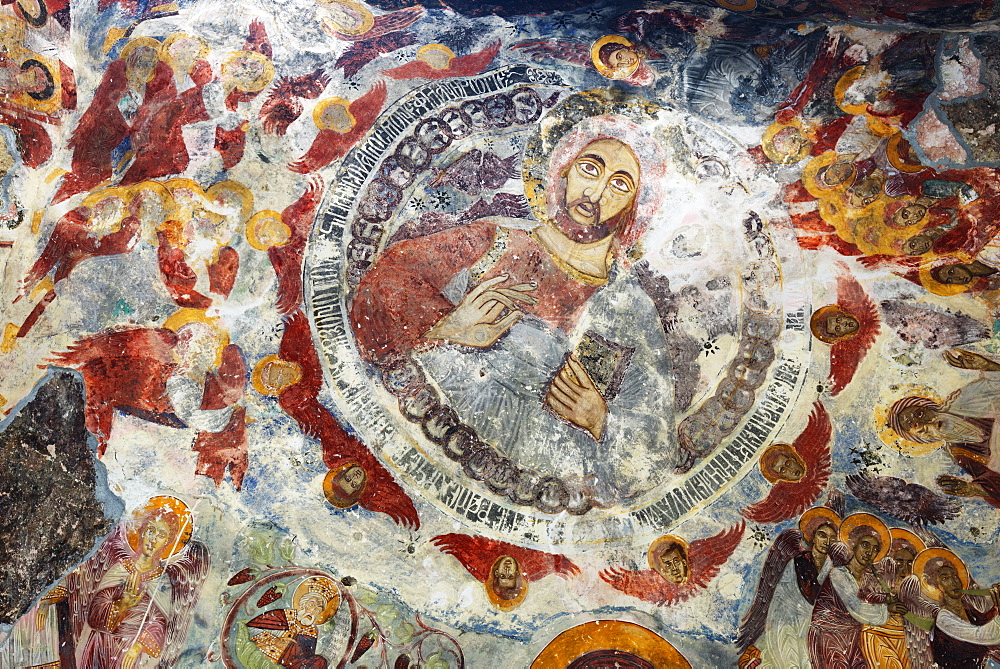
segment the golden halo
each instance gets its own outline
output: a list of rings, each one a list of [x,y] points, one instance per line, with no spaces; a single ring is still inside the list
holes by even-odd
[[[812,535],[807,531],[809,525],[814,519],[819,518],[827,520],[835,529],[839,529],[842,520],[831,508],[822,507],[812,507],[802,514],[798,522],[798,528],[808,542],[812,542]]]
[[[194,59],[195,61],[204,59],[210,52],[210,47],[206,39],[200,36],[178,31],[170,34],[163,42],[160,48],[160,52],[164,61],[173,67],[177,59],[170,54],[170,47],[175,43],[182,40],[189,40],[198,44],[198,49]]]
[[[184,307],[179,309],[166,319],[161,327],[168,329],[176,333],[182,326],[194,322],[201,322],[211,327],[216,334],[217,342],[216,368],[221,365],[223,352],[230,340],[228,331],[222,326],[218,318],[207,316],[205,309]]]
[[[374,25],[374,17],[371,11],[361,4],[352,0],[320,0],[321,3],[330,6],[339,6],[347,11],[347,13],[355,13],[360,21],[353,27],[345,26],[330,18],[325,18],[323,21],[324,28],[343,35],[354,36],[363,34],[369,31]]]
[[[170,537],[161,559],[165,560],[176,554],[184,548],[190,540],[193,530],[193,524],[192,515],[189,508],[185,502],[173,496],[157,496],[149,499],[146,504],[133,512],[126,527],[127,541],[134,552],[139,552],[139,534],[143,520],[159,511],[168,511],[174,514],[178,521],[178,534]]]
[[[350,111],[350,101],[344,98],[338,97],[323,98],[313,109],[313,120],[317,128],[322,129],[332,129],[327,122],[322,119],[324,110],[331,105],[342,105],[348,117],[352,128],[356,125],[356,120]]]
[[[529,588],[529,581],[520,564],[513,556],[505,555],[501,555],[495,559],[490,568],[489,575],[484,584],[487,597],[491,604],[503,611],[509,611],[514,609],[521,605],[525,599]],[[512,559],[517,567],[522,588],[514,598],[507,600],[500,597],[495,591],[493,587],[494,583],[493,577],[493,573],[496,568],[498,563],[505,558]]]
[[[369,484],[370,480],[368,473],[360,463],[356,461],[349,461],[329,470],[325,476],[322,484],[325,497],[330,504],[339,509],[349,509],[358,505],[360,498],[364,493]],[[365,472],[365,482],[361,489],[350,498],[346,498],[340,489],[334,490],[334,480],[338,475],[353,467],[359,467]]]
[[[818,328],[820,323],[826,318],[834,314],[841,314],[856,319],[854,316],[837,304],[832,304],[821,307],[814,312],[810,319],[810,328],[812,335],[821,341],[828,344],[834,344],[852,338],[858,334],[857,329],[855,332],[839,336],[832,336],[820,332]]]
[[[882,520],[875,516],[869,513],[859,512],[847,516],[840,525],[839,532],[840,541],[847,545],[852,530],[859,526],[869,526],[873,528],[880,539],[880,548],[879,553],[873,558],[873,564],[878,562],[886,556],[889,550],[891,543],[891,537],[888,528]]]
[[[889,139],[886,148],[887,157],[891,165],[900,172],[910,173],[914,173],[922,171],[927,168],[921,164],[914,164],[906,162],[902,154],[901,145],[904,140],[901,132],[895,132]]]
[[[114,186],[89,193],[80,206],[91,208],[102,200],[111,197],[119,198],[125,206],[130,202],[132,195],[130,191],[130,187]]]
[[[147,180],[128,187],[131,192],[130,200],[136,198],[141,198],[143,193],[152,193],[154,197],[158,198],[162,204],[163,218],[159,223],[148,221],[141,215],[141,211],[137,212],[143,228],[146,239],[155,246],[158,246],[157,232],[159,225],[170,219],[176,205],[169,189],[159,182]]]
[[[761,140],[761,147],[767,157],[777,164],[791,164],[800,162],[811,153],[814,140],[810,131],[798,117],[793,117],[790,121],[782,123],[777,122],[773,123],[764,130]],[[789,127],[797,128],[807,140],[797,153],[789,155],[778,152],[773,143],[775,135]]]
[[[660,569],[657,563],[659,549],[665,544],[670,543],[676,543],[681,545],[685,555],[685,559],[689,561],[689,545],[687,541],[676,535],[668,535],[661,536],[653,541],[647,551],[647,562],[650,568],[660,574]],[[690,576],[690,568],[688,568],[688,573],[685,579],[685,583]]]
[[[322,595],[327,601],[327,605],[323,611],[314,621],[315,626],[321,625],[328,621],[338,610],[341,600],[341,595],[339,589],[333,579],[323,576],[312,576],[303,580],[295,589],[292,600],[294,609],[299,608],[301,598],[308,593],[314,593]]]
[[[130,39],[128,43],[123,46],[119,54],[120,59],[126,61],[133,51],[140,47],[147,47],[152,48],[156,53],[157,60],[162,60],[161,42],[151,37],[138,37]]]
[[[721,7],[735,11],[751,11],[757,7],[757,0],[743,0],[740,2],[731,2],[727,0],[716,0],[717,4]]]
[[[563,669],[577,659],[592,652],[616,650],[638,656],[659,669],[691,669],[691,665],[678,650],[667,641],[648,629],[637,624],[618,620],[593,620],[564,631],[549,642],[530,665],[530,669]]]
[[[970,284],[945,284],[938,281],[931,276],[931,270],[935,265],[930,262],[923,262],[919,268],[919,276],[921,285],[930,292],[943,296],[954,296],[965,292],[969,289]],[[941,263],[944,264],[952,264],[950,263]]]
[[[807,191],[816,198],[827,198],[837,196],[848,188],[847,182],[834,186],[825,186],[819,183],[818,176],[821,170],[838,162],[839,156],[836,151],[827,151],[809,160],[802,171],[802,182]]]
[[[280,247],[286,245],[290,239],[291,235],[291,230],[282,222],[280,213],[273,210],[261,210],[252,216],[245,226],[245,235],[248,242],[252,248],[261,251],[266,251],[272,247]],[[258,234],[259,229],[269,221],[274,221],[284,229],[284,241],[270,245],[263,242],[260,238]]]
[[[189,178],[175,177],[162,182],[165,187],[173,194],[174,190],[179,189],[185,189],[190,190],[200,195],[204,195],[204,192],[200,185],[195,181]]]
[[[865,65],[859,65],[850,69],[841,76],[835,85],[834,96],[837,105],[845,112],[852,115],[860,115],[867,116],[867,104],[863,103],[859,104],[852,104],[843,102],[848,90],[863,74],[865,69]]]
[[[421,46],[417,51],[416,56],[418,60],[425,62],[433,68],[439,70],[447,69],[451,62],[455,57],[454,52],[448,47],[442,44],[436,43],[432,43]],[[445,53],[448,57],[448,63],[442,68],[436,66],[423,58],[428,52],[436,51]]]
[[[277,355],[271,354],[260,359],[254,368],[251,374],[251,383],[258,393],[265,396],[278,396],[282,391],[300,381],[302,377],[301,365],[282,359]],[[278,362],[295,367],[297,371],[292,380],[280,387],[275,387],[264,382],[263,377],[264,372],[268,366]]]
[[[902,528],[889,528],[891,542],[900,539],[910,543],[916,550],[918,554],[925,549],[925,545],[922,539],[912,532]]]
[[[915,557],[912,567],[913,574],[918,576],[922,590],[933,599],[940,600],[941,592],[937,587],[929,583],[925,572],[928,562],[936,558],[942,558],[948,562],[955,568],[960,580],[962,589],[967,589],[970,581],[969,571],[963,560],[948,549],[938,547],[923,550]]]
[[[939,405],[943,403],[943,399],[926,386],[914,384],[905,384],[896,390],[894,399],[887,403],[880,402],[875,406],[874,415],[876,430],[882,442],[903,454],[913,457],[922,457],[932,453],[944,445],[944,441],[938,441],[927,444],[910,440],[898,434],[889,427],[888,418],[891,407],[900,398],[910,396],[919,396],[930,400]]]
[[[621,44],[631,49],[634,48],[634,44],[625,37],[618,35],[605,35],[596,40],[592,46],[590,52],[592,63],[599,73],[610,79],[617,80],[626,79],[632,75],[638,68],[640,63],[638,59],[633,67],[627,72],[617,69],[609,68],[600,60],[599,55],[601,48],[605,45],[610,43]]]
[[[235,88],[244,92],[258,92],[264,89],[272,80],[274,76],[274,65],[268,57],[258,52],[241,50],[231,52],[221,64],[220,73],[225,77],[230,76],[233,65],[236,60],[243,58],[255,61],[262,65],[262,72],[249,82],[240,82]]]
[[[773,451],[779,450],[791,456],[799,463],[803,470],[803,479],[807,474],[807,469],[806,464],[801,457],[790,444],[784,443],[774,443],[767,447],[762,453],[758,459],[758,467],[765,479],[772,485],[785,480],[774,476],[773,472],[766,470],[762,463],[769,453]]]
[[[246,186],[239,182],[232,180],[225,180],[216,183],[209,187],[205,193],[207,199],[216,204],[221,198],[222,193],[233,193],[240,199],[240,216],[239,223],[244,224],[249,218],[253,210],[254,202],[253,194]]]

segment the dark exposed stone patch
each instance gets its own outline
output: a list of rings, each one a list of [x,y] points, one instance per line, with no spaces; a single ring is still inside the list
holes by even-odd
[[[121,514],[123,506],[108,490],[92,447],[93,438],[86,429],[84,415],[84,383],[77,373],[53,369],[37,385],[28,401],[0,426],[0,531],[0,623],[13,624],[43,591],[84,558],[118,521],[107,513]]]
[[[975,37],[973,42],[981,60],[981,81],[987,89],[983,94],[973,98],[950,104],[943,104],[941,108],[953,125],[965,145],[969,149],[971,161],[986,163],[1000,163],[1000,80],[1000,41],[997,37],[981,35]]]

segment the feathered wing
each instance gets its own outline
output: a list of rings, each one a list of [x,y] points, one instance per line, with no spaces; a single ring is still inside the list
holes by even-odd
[[[931,630],[927,630],[916,624],[913,619],[904,618],[904,628],[905,640],[910,662],[911,669],[931,669],[936,666],[933,656],[931,641]],[[899,598],[907,607],[910,613],[917,618],[922,619],[924,626],[933,625],[940,607],[938,603],[926,597],[922,591],[918,577],[914,575],[910,575],[901,582],[899,593]]]
[[[79,340],[72,344],[67,351],[56,353],[45,361],[72,367],[80,367],[94,360],[109,357],[149,358],[165,364],[173,364],[173,350],[177,340],[176,334],[170,330],[162,328],[125,328],[106,330]]]
[[[331,79],[320,67],[312,73],[295,78],[282,77],[268,95],[264,102],[258,115],[263,122],[264,131],[269,134],[284,135],[289,125],[301,115],[303,107],[298,98],[314,99],[320,95]]]
[[[750,608],[741,621],[736,644],[738,652],[742,654],[763,634],[772,597],[779,582],[788,564],[801,549],[803,534],[795,529],[788,529],[779,534],[766,557],[753,601]]]
[[[831,457],[829,445],[832,433],[832,424],[823,404],[817,400],[805,429],[791,445],[804,461],[806,468],[805,474],[801,480],[793,483],[780,481],[773,486],[765,499],[749,506],[742,511],[742,515],[750,520],[761,523],[775,523],[798,515],[813,504],[826,486],[831,472]]]
[[[343,69],[345,79],[349,79],[359,72],[364,66],[379,56],[386,54],[416,43],[417,39],[415,35],[408,31],[399,31],[354,42],[337,60],[334,65],[334,69]]]
[[[365,471],[368,479],[358,504],[370,511],[388,514],[397,524],[418,529],[420,524],[419,518],[410,498],[361,441],[347,433],[339,423],[317,398],[323,383],[322,368],[313,344],[307,318],[301,309],[285,321],[285,330],[278,354],[282,359],[299,364],[303,378],[279,394],[279,404],[298,424],[304,435],[320,440],[325,464],[331,469],[346,462],[357,462]]]
[[[171,610],[168,616],[168,623],[159,667],[173,667],[184,648],[184,641],[204,582],[210,570],[211,560],[207,547],[199,541],[190,540],[186,548],[182,558],[168,565],[164,570],[171,583]]]
[[[243,50],[260,53],[270,59],[273,57],[273,49],[268,37],[264,24],[260,21],[255,19],[250,24],[248,30],[248,36],[245,42]]]
[[[386,90],[384,82],[380,81],[371,88],[367,93],[351,103],[349,110],[356,122],[353,128],[346,134],[327,129],[320,130],[307,153],[298,160],[288,166],[290,170],[303,174],[316,171],[344,156],[371,127],[378,116],[386,99]]]
[[[742,522],[714,536],[692,542],[688,552],[689,575],[687,580],[679,585],[669,582],[653,569],[633,571],[618,567],[603,570],[599,576],[616,589],[636,598],[653,603],[659,606],[670,605],[687,600],[705,588],[718,573],[721,566],[730,556],[742,538],[746,523]]]
[[[497,558],[504,555],[512,557],[517,561],[523,574],[532,582],[554,573],[565,577],[578,575],[581,571],[571,560],[563,556],[521,547],[505,542],[488,539],[484,537],[451,533],[434,537],[431,542],[443,552],[455,556],[473,577],[482,582],[488,580],[490,568]]]
[[[220,432],[199,431],[192,448],[198,455],[196,466],[196,474],[211,478],[217,486],[222,484],[227,468],[230,473],[234,490],[240,490],[248,465],[248,440],[246,430],[245,409],[241,406],[235,407],[227,425]]]
[[[128,546],[124,523],[120,523],[102,543],[94,555],[88,559],[66,577],[62,583],[67,590],[73,636],[79,639],[85,630],[92,596],[97,590],[102,578],[111,567],[127,558],[133,557],[133,553]]]
[[[289,315],[295,311],[302,302],[302,258],[315,213],[321,197],[323,182],[318,176],[311,180],[304,193],[293,203],[284,209],[281,216],[282,222],[291,230],[291,237],[285,245],[279,247],[275,246],[268,249],[268,254],[278,280],[277,309],[284,316]]]
[[[841,392],[853,378],[855,372],[881,331],[880,316],[876,306],[858,282],[848,274],[843,274],[838,277],[838,303],[840,307],[855,317],[859,324],[857,333],[853,337],[834,343],[831,347],[830,379],[831,384],[830,395],[835,396]]]
[[[958,500],[938,493],[919,484],[909,483],[901,478],[884,476],[874,476],[866,472],[846,476],[846,484],[855,497],[884,513],[915,525],[938,524],[955,518],[961,512],[961,504]]]
[[[422,5],[418,5],[374,17],[373,26],[367,31],[358,35],[349,35],[335,31],[327,23],[323,24],[324,30],[338,39],[345,41],[355,42],[380,36],[391,32],[405,29],[417,21],[424,14]]]
[[[450,63],[446,71],[439,71],[449,77],[456,76],[470,76],[482,72],[494,59],[502,46],[499,40],[484,49],[478,52],[454,58]]]
[[[534,60],[539,61],[550,59],[560,60],[575,65],[594,69],[590,53],[590,47],[585,44],[578,42],[554,40],[547,41],[526,41],[515,44],[510,48],[521,50]]]

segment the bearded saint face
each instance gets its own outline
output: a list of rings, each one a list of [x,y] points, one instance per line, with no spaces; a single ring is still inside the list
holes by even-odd
[[[557,223],[561,231],[574,242],[585,243],[600,240],[615,232],[626,218],[632,214],[639,185],[640,171],[639,163],[631,149],[621,141],[614,139],[601,139],[588,144],[572,162],[564,173],[564,180],[563,215]]]

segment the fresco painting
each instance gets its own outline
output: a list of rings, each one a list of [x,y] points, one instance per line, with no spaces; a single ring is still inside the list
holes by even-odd
[[[1000,406],[1000,176],[998,11],[992,1],[680,0],[669,2],[410,0],[177,0],[11,0],[0,3],[0,256],[3,260],[0,326],[0,667],[426,668],[473,667],[966,668],[1000,666],[1000,463],[993,442]]]

